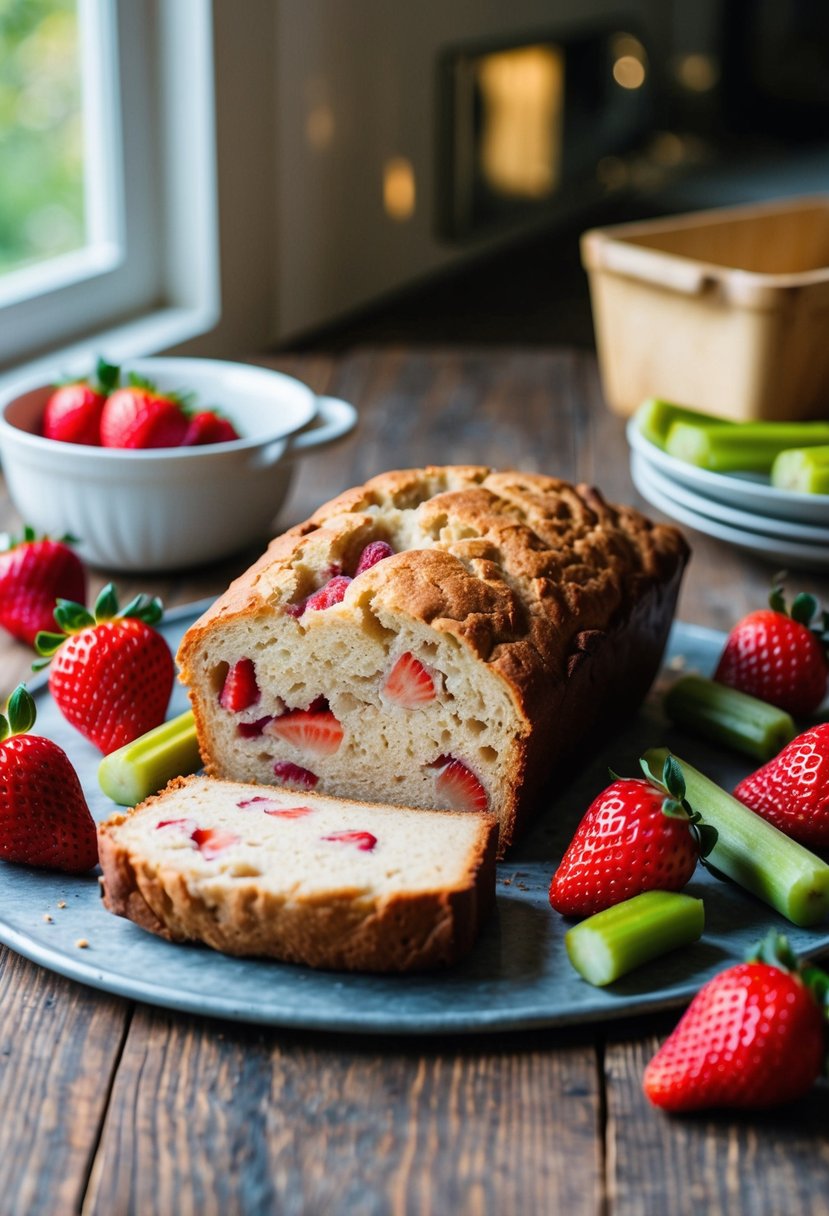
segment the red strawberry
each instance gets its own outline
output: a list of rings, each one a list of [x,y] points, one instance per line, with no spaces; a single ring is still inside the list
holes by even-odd
[[[181,828],[191,834],[196,830],[196,824],[191,818],[177,818],[175,819],[159,821],[156,825],[156,830],[173,827]]]
[[[377,839],[371,832],[356,830],[341,830],[321,838],[325,841],[340,842],[354,845],[359,851],[372,851],[377,843]]]
[[[383,693],[386,699],[403,708],[412,709],[435,699],[435,689],[433,680],[424,666],[411,652],[405,652],[394,664],[383,686]]]
[[[139,595],[120,612],[114,588],[110,583],[99,594],[93,615],[79,604],[60,600],[54,614],[64,633],[40,633],[36,640],[38,652],[53,657],[49,678],[49,690],[65,718],[106,755],[163,722],[175,678],[173,658],[166,641],[152,626],[162,617],[161,601]]]
[[[99,358],[95,380],[85,379],[57,386],[47,401],[42,429],[45,438],[65,442],[100,446],[100,422],[107,396],[117,384],[119,379],[119,368]]]
[[[123,449],[143,449],[181,446],[188,427],[188,420],[183,408],[183,398],[178,394],[160,393],[152,383],[131,373],[128,387],[120,388],[110,395],[102,413],[100,430],[102,446]]]
[[[289,819],[304,817],[312,813],[312,807],[306,806],[284,807],[273,799],[266,796],[253,796],[255,797],[238,801],[236,805],[241,809],[246,809],[253,806],[270,816]]]
[[[798,736],[775,757],[739,783],[733,792],[736,798],[792,838],[812,848],[829,847],[829,723],[822,723]]]
[[[83,564],[67,543],[68,537],[58,541],[43,537],[38,538],[31,528],[25,527],[22,541],[5,535],[0,553],[0,624],[17,638],[33,646],[37,632],[54,628],[54,614],[56,599],[61,598],[84,601],[86,597],[86,573]]]
[[[669,1111],[683,1112],[715,1107],[761,1108],[791,1101],[806,1093],[823,1070],[825,1019],[823,1008],[829,978],[811,967],[798,974],[796,961],[784,941],[772,933],[752,961],[732,966],[707,983],[697,995],[671,1035],[650,1062],[644,1075],[644,1092],[653,1104]]]
[[[775,585],[770,598],[770,608],[752,612],[737,624],[728,637],[715,674],[716,680],[774,705],[796,716],[810,714],[818,707],[826,694],[829,675],[827,648],[829,641],[829,613],[820,614],[817,602],[812,596],[803,594],[796,597],[788,614],[782,585]]]
[[[358,576],[378,563],[393,555],[394,551],[388,543],[380,539],[369,543],[363,550],[359,558],[354,577]]]
[[[214,860],[219,854],[239,841],[240,837],[231,832],[217,828],[197,829],[190,835],[192,840],[206,860]]]
[[[463,811],[485,811],[488,806],[488,799],[485,789],[479,780],[460,760],[447,756],[436,763],[445,763],[435,781],[436,792],[440,800],[440,804],[448,809]]]
[[[235,440],[241,438],[230,421],[212,410],[207,410],[196,413],[190,417],[184,437],[181,442],[183,446],[204,445]]]
[[[549,895],[551,906],[564,916],[586,917],[650,889],[678,891],[688,883],[701,853],[709,852],[717,836],[712,829],[702,824],[685,800],[685,781],[676,759],[669,755],[659,782],[641,762],[648,779],[615,779],[589,806],[552,879]]]
[[[299,603],[288,605],[285,610],[292,616],[299,617],[309,610],[316,611],[324,610],[341,602],[352,579],[348,576],[336,575],[328,580],[321,588]]]
[[[319,779],[317,775],[307,769],[287,761],[276,761],[273,766],[274,774],[278,781],[291,787],[298,787],[302,789],[313,789],[317,784]]]
[[[341,724],[330,710],[291,710],[275,718],[264,728],[266,733],[285,741],[301,751],[318,756],[330,755],[337,751],[343,739],[343,728]]]
[[[257,684],[254,663],[248,657],[239,660],[229,669],[219,696],[219,703],[230,712],[241,712],[260,700],[260,690]]]
[[[9,700],[8,717],[0,716],[0,857],[7,861],[75,873],[83,873],[96,865],[98,858],[96,827],[88,808],[78,776],[64,751],[51,740],[26,733],[34,724],[36,713],[34,701],[24,686],[20,685]]]

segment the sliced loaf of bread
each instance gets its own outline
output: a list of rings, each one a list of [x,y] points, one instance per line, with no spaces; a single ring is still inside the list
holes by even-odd
[[[166,789],[129,812],[114,815],[98,827],[104,903],[108,909],[169,940],[202,942],[227,954],[271,957],[321,968],[390,972],[419,970],[455,962],[473,946],[483,916],[493,902],[497,821],[487,813],[463,814],[368,804],[201,777],[174,780]]]
[[[267,552],[187,631],[178,653],[182,679],[189,687],[205,769],[214,777],[309,789],[337,797],[452,810],[491,810],[500,820],[500,851],[504,852],[530,814],[544,802],[539,795],[552,770],[609,723],[627,720],[636,710],[659,666],[688,549],[677,530],[653,524],[631,508],[611,506],[596,490],[536,474],[452,466],[386,473],[324,505],[313,517],[272,542]]]

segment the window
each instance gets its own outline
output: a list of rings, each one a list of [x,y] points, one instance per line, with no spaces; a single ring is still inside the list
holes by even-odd
[[[214,286],[207,270],[214,192],[211,175],[210,5],[202,0],[6,0],[0,6],[0,368],[9,367],[61,345],[159,309],[178,314],[201,307],[200,317],[164,336],[169,344],[209,325],[206,301]],[[200,269],[187,275],[194,260]]]

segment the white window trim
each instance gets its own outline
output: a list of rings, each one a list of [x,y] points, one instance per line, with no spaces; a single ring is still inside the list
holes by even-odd
[[[135,253],[147,263],[148,271],[132,297],[133,283],[124,283],[118,306],[105,315],[122,315],[123,323],[101,328],[99,318],[89,324],[89,332],[67,344],[56,342],[52,323],[53,312],[75,308],[74,287],[88,288],[91,262],[93,271],[110,271],[111,249],[106,240],[108,216],[94,215],[95,235],[104,237],[83,256],[70,254],[60,260],[65,285],[49,295],[43,293],[0,313],[4,333],[29,338],[35,333],[41,349],[23,361],[6,361],[0,377],[0,390],[25,375],[85,372],[100,352],[113,362],[182,344],[215,328],[220,313],[219,256],[213,50],[213,2],[205,0],[120,0],[118,11],[122,40],[120,57],[126,121],[133,126],[127,147],[151,140],[141,148],[142,161],[153,166],[144,184],[154,206],[141,208],[133,220]],[[137,88],[152,94],[131,98],[128,90]],[[47,272],[32,269],[33,283]],[[106,9],[112,0],[90,0]]]

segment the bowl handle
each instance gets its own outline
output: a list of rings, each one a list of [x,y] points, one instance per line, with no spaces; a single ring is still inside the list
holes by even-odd
[[[256,470],[274,466],[282,459],[289,460],[298,453],[334,442],[352,431],[357,422],[357,411],[351,404],[341,399],[319,395],[317,412],[306,428],[293,435],[277,440],[254,452],[248,462],[248,467]]]
[[[288,437],[288,451],[289,455],[332,443],[348,434],[354,429],[357,419],[357,412],[354,406],[341,399],[328,396],[318,396],[318,412],[308,428]]]

